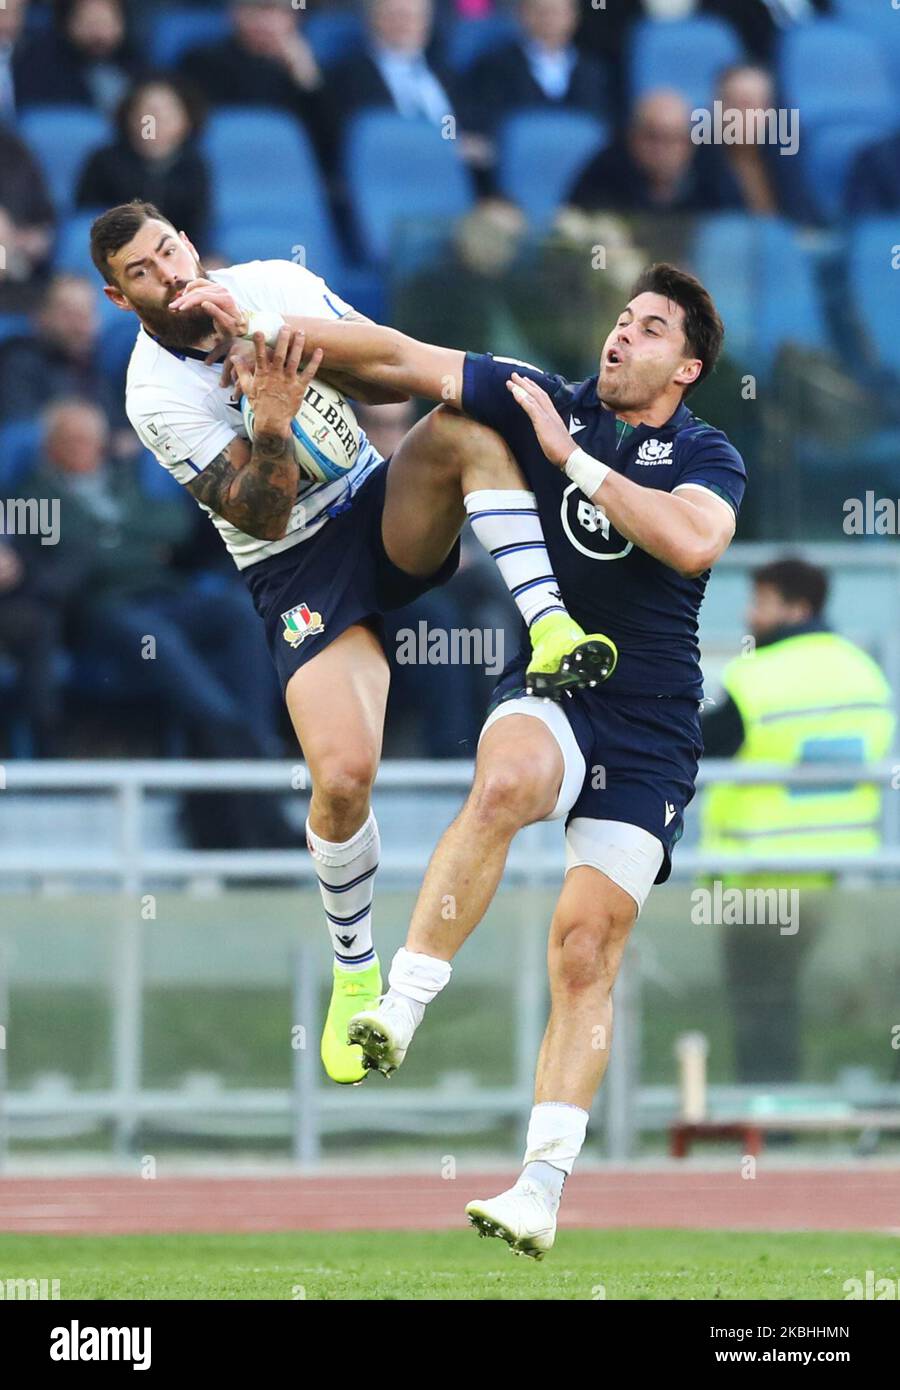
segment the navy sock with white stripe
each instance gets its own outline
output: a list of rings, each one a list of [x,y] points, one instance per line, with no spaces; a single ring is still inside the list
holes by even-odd
[[[336,963],[344,970],[361,970],[371,965],[375,957],[372,936],[372,904],[375,874],[379,864],[380,840],[374,813],[370,811],[367,821],[347,842],[337,843],[322,839],[306,825],[307,843],[314,860]]]
[[[560,589],[549,560],[534,494],[524,490],[492,490],[482,489],[466,494],[464,503],[473,530],[480,543],[493,557],[527,626],[549,613],[567,611],[561,599]]]

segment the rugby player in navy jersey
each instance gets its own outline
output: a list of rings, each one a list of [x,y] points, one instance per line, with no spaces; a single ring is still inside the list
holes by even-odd
[[[597,376],[576,384],[527,365],[420,344],[390,329],[298,319],[309,352],[322,350],[324,362],[376,384],[450,403],[503,438],[533,492],[551,563],[567,610],[586,630],[607,632],[618,650],[618,663],[603,685],[567,694],[559,704],[526,693],[527,642],[502,676],[481,738],[472,792],[431,859],[404,946],[393,959],[388,992],[377,1006],[354,1016],[348,1030],[370,1064],[388,1074],[400,1065],[427,1006],[451,978],[451,959],[484,914],[501,880],[510,841],[522,826],[545,819],[565,819],[566,875],[549,934],[551,1013],[539,1058],[523,1173],[512,1189],[492,1199],[470,1203],[466,1212],[483,1234],[502,1236],[517,1252],[539,1257],[553,1245],[562,1186],[582,1146],[592,1100],[606,1068],[612,1016],[611,992],[628,935],[653,884],[666,881],[701,756],[698,614],[711,567],[731,541],[747,477],[741,457],[721,432],[692,414],[684,399],[715,367],[724,329],[708,293],[693,276],[660,263],[644,271],[603,346]],[[509,540],[507,494],[498,492],[467,507],[476,534],[501,561]]]

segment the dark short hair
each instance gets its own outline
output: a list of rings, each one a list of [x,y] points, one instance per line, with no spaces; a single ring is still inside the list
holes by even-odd
[[[177,74],[164,70],[148,69],[135,80],[118,105],[115,115],[115,124],[120,140],[127,142],[129,138],[129,126],[133,112],[149,86],[165,86],[175,93],[186,113],[190,126],[187,141],[197,136],[203,126],[206,114],[206,103],[197,88]]]
[[[813,616],[821,614],[827,600],[829,584],[826,572],[821,568],[796,556],[786,556],[755,568],[752,572],[753,584],[771,586],[787,602],[803,601],[809,605]]]
[[[630,299],[644,293],[656,293],[679,306],[684,311],[684,336],[689,352],[703,363],[698,379],[684,390],[684,395],[688,395],[712,372],[721,350],[725,332],[723,323],[709,293],[696,277],[668,263],[661,262],[652,264],[645,268],[632,288]]]
[[[82,0],[54,0],[53,7],[54,22],[59,32],[65,31],[74,12]],[[120,11],[127,29],[129,20],[128,7],[124,0],[109,0]]]
[[[128,203],[116,206],[100,215],[91,225],[90,248],[93,263],[108,285],[118,285],[109,267],[109,257],[133,239],[143,224],[150,220],[159,220],[174,228],[174,224],[153,204],[139,199],[135,199]]]

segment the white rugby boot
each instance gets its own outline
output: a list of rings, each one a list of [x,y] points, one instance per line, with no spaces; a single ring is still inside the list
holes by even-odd
[[[514,1253],[540,1260],[554,1245],[557,1225],[556,1217],[547,1205],[546,1194],[537,1184],[525,1179],[519,1181],[515,1186],[494,1198],[469,1202],[465,1210],[471,1224],[478,1230],[481,1237],[499,1237],[506,1241]]]
[[[419,1021],[415,1015],[416,1005],[389,991],[373,1008],[359,1012],[351,1018],[348,1027],[348,1041],[361,1047],[363,1055],[363,1065],[370,1070],[378,1070],[387,1078],[402,1064]]]

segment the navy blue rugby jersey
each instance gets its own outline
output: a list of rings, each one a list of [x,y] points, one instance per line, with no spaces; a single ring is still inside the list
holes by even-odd
[[[617,668],[603,689],[611,695],[703,697],[697,636],[699,611],[710,572],[688,579],[622,537],[572,481],[546,458],[528,418],[505,384],[514,371],[533,379],[548,393],[578,446],[639,485],[668,492],[696,486],[715,493],[738,514],[747,481],[743,459],[724,434],[697,417],[682,403],[664,426],[628,425],[599,403],[596,376],[577,384],[513,360],[469,352],[465,361],[462,407],[470,417],[496,430],[506,441],[536,496],[551,563],[569,612],[588,632],[601,631],[613,639],[620,653]],[[523,647],[508,669],[527,661],[531,649],[523,631]]]

